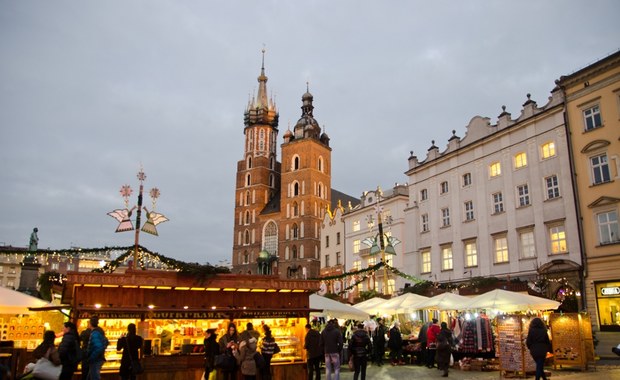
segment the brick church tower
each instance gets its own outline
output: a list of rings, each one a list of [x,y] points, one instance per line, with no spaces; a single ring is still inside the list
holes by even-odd
[[[266,79],[263,53],[263,62],[258,80],[259,86],[257,95],[250,99],[244,117],[244,131],[245,139],[243,160],[238,161],[236,181],[233,254],[232,261],[234,273],[277,274],[282,278],[310,278],[319,276],[320,262],[320,229],[324,214],[331,199],[331,150],[328,136],[321,129],[313,114],[313,96],[307,91],[302,97],[302,114],[293,129],[285,132],[282,148],[282,164],[277,160],[278,114],[275,102],[267,97]]]

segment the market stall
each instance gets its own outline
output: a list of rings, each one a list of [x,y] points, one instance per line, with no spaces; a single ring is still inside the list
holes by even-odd
[[[150,271],[128,271],[122,274],[84,273],[69,273],[62,294],[62,301],[72,305],[71,319],[77,322],[80,331],[85,328],[87,319],[96,314],[110,342],[106,354],[106,362],[103,369],[104,377],[116,379],[120,362],[120,354],[116,352],[116,340],[125,333],[129,323],[136,323],[139,333],[145,340],[145,351],[143,380],[155,380],[171,378],[200,379],[203,369],[202,343],[204,329],[215,328],[219,335],[223,335],[230,323],[235,323],[240,333],[250,321],[262,335],[261,324],[269,325],[282,351],[272,359],[273,374],[279,378],[293,378],[305,375],[305,352],[303,348],[304,327],[312,310],[309,301],[310,292],[318,288],[318,282],[311,280],[282,280],[276,276],[218,274],[202,280],[176,272]],[[172,331],[170,342],[162,342],[163,330]]]
[[[586,370],[589,364],[595,361],[591,321],[588,313],[563,313],[559,314],[553,313],[549,318],[553,351],[553,358],[554,368],[558,366],[573,366]]]
[[[310,308],[313,309],[320,310],[311,314],[314,315],[318,315],[336,318],[349,319],[361,321],[369,318],[369,314],[355,307],[315,294],[310,294]]]

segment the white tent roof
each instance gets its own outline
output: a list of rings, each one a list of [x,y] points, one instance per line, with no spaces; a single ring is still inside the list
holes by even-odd
[[[363,320],[369,318],[369,314],[352,306],[320,296],[316,294],[312,294],[310,297],[310,308],[322,310],[322,314],[324,314],[336,318]]]
[[[384,313],[391,314],[398,314],[407,313],[417,309],[417,304],[428,299],[428,297],[423,296],[412,293],[406,293],[402,295],[391,299],[378,306],[378,309]]]
[[[417,309],[448,310],[458,310],[462,309],[465,304],[471,302],[472,298],[467,297],[458,295],[450,292],[446,292],[430,298],[415,305]]]
[[[28,314],[33,312],[27,309],[30,307],[42,307],[48,305],[48,301],[43,300],[5,287],[0,287],[0,314]]]
[[[560,302],[544,298],[533,296],[527,294],[503,290],[504,289],[496,289],[472,298],[470,302],[464,305],[463,309],[495,309],[506,312],[525,311],[529,309],[534,310],[550,310],[559,308]]]
[[[380,297],[374,297],[354,305],[354,307],[370,314],[375,314],[374,311],[378,309],[379,306],[385,302],[387,302],[387,300]]]

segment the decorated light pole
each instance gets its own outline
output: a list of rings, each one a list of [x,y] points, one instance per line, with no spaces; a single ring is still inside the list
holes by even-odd
[[[386,258],[386,254],[395,255],[396,253],[394,247],[400,243],[398,239],[385,233],[383,229],[383,219],[382,214],[383,210],[380,204],[382,193],[380,187],[377,187],[375,212],[377,213],[377,220],[378,232],[374,237],[370,237],[363,240],[363,243],[370,247],[370,255],[375,255],[379,253],[381,254],[381,260],[383,264],[383,294],[388,295],[388,270]],[[391,217],[388,215],[387,224],[391,224]],[[373,227],[372,218],[370,219],[371,232]]]
[[[116,232],[125,232],[135,230],[131,218],[133,211],[136,210],[136,220],[133,261],[132,269],[136,269],[136,264],[138,260],[139,238],[140,231],[142,231],[158,236],[156,225],[169,220],[163,215],[155,212],[156,203],[157,199],[160,195],[160,191],[156,188],[152,188],[149,193],[152,200],[152,205],[150,213],[147,208],[142,206],[144,185],[142,184],[147,177],[141,168],[137,175],[140,184],[137,204],[130,209],[129,206],[129,199],[133,192],[129,185],[122,185],[120,193],[124,199],[125,205],[125,209],[117,209],[107,214],[116,219],[119,223]],[[141,230],[141,212],[143,207],[147,214],[147,220]]]

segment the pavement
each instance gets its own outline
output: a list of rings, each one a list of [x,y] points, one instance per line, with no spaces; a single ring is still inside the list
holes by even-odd
[[[382,380],[435,379],[445,379],[441,376],[442,372],[435,368],[429,369],[424,366],[408,365],[396,366],[392,366],[388,364],[380,367],[373,365],[369,365],[367,369],[366,378],[368,380],[378,379]],[[546,371],[551,373],[549,380],[557,379],[566,380],[620,380],[620,360],[600,361],[594,366],[583,372],[575,369],[554,369],[551,367],[545,367]],[[508,377],[501,377],[499,371],[480,372],[478,371],[464,371],[456,369],[450,369],[448,379],[469,380],[503,379]],[[347,368],[341,367],[340,380],[353,380],[353,372]],[[321,376],[322,380],[326,379],[324,370]],[[532,375],[525,378],[532,379],[536,378]]]

